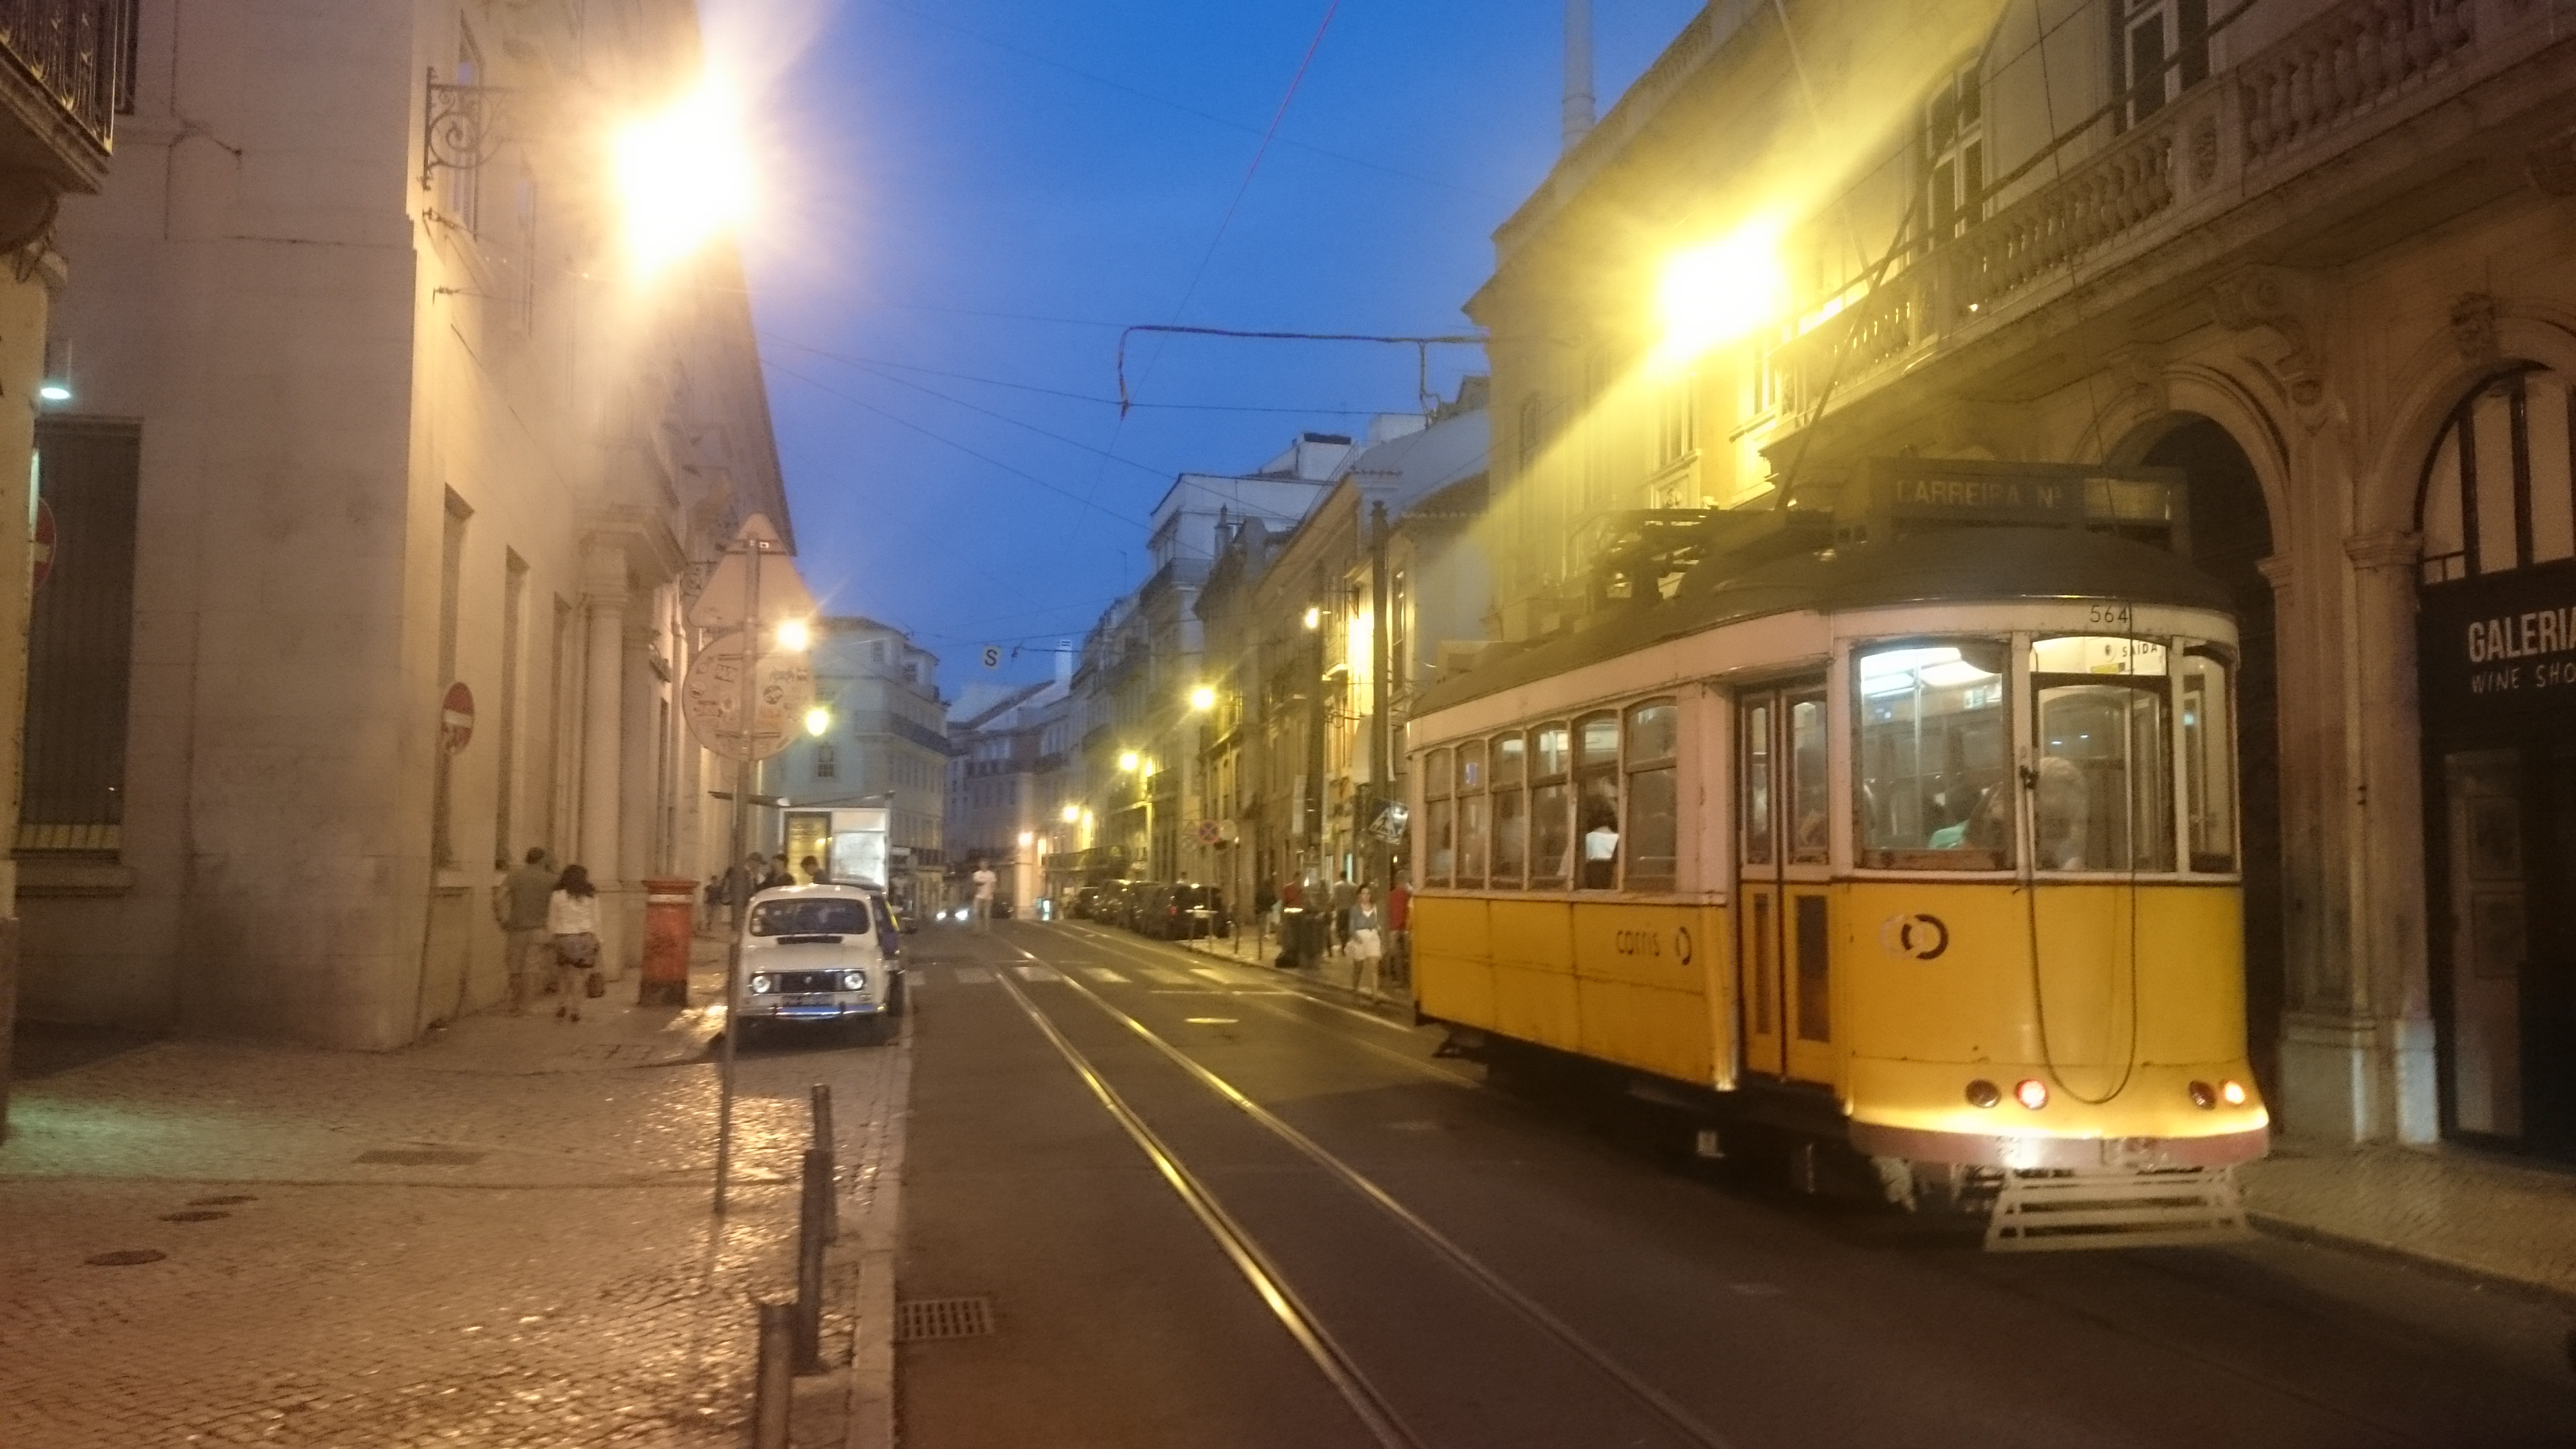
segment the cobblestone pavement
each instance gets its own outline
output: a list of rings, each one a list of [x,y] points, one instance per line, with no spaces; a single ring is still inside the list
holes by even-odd
[[[832,1084],[843,1164],[872,1159],[903,1049],[805,1041],[741,1056],[733,1212],[719,1222],[709,1211],[717,1082],[702,1014],[596,1008],[587,1022],[480,1017],[413,1049],[382,1056],[202,1042],[155,1043],[18,1084],[12,1137],[0,1158],[0,1443],[11,1449],[129,1449],[149,1445],[734,1445],[743,1439],[754,1350],[752,1297],[791,1297],[795,1159],[807,1142],[807,1084]],[[94,1266],[99,1254],[158,1253],[139,1265]]]

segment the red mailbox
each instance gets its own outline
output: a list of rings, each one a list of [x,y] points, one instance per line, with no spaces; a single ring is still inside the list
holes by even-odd
[[[644,942],[639,987],[638,1004],[649,1006],[686,1006],[697,884],[687,879],[647,879]]]

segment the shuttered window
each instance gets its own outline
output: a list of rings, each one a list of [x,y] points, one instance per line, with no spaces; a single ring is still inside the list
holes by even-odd
[[[134,558],[140,449],[138,426],[46,418],[38,423],[39,489],[46,517],[38,533],[50,528],[51,542],[30,619],[23,800],[15,848],[19,853],[112,855],[121,847],[134,612]]]

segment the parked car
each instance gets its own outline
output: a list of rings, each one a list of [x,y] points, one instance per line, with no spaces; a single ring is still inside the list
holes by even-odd
[[[873,1042],[883,1042],[905,1005],[899,932],[883,894],[857,885],[819,884],[778,888],[756,894],[749,904],[741,947],[741,976],[732,1016],[747,1041],[755,1030],[792,1023],[838,1023],[855,1025]]]

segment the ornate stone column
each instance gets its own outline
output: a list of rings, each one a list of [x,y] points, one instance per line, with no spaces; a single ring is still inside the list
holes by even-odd
[[[2438,1137],[2436,1065],[2428,962],[2421,756],[2415,615],[2420,536],[2411,533],[2383,533],[2349,537],[2355,670],[2355,854],[2354,862],[2356,1014],[2369,1019],[2379,1036],[2369,1137],[2428,1143]]]

